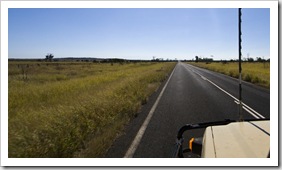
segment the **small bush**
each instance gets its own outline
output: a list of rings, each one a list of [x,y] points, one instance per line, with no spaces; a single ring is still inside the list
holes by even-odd
[[[249,82],[252,82],[252,76],[250,74],[246,74],[246,76],[242,79]]]
[[[252,83],[257,84],[261,82],[260,78],[256,76],[251,80]]]
[[[233,70],[229,70],[228,75],[232,77],[235,77],[235,74]]]

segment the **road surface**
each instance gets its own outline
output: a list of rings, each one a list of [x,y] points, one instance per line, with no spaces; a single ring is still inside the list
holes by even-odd
[[[169,78],[150,98],[148,104],[144,105],[136,118],[130,122],[125,131],[114,143],[107,153],[105,157],[109,157],[120,158],[124,157],[145,158],[171,158],[175,150],[175,142],[178,129],[185,124],[205,122],[216,121],[227,119],[233,119],[238,120],[239,117],[238,96],[239,89],[238,80],[224,75],[179,62]],[[245,119],[257,119],[270,118],[270,94],[269,90],[262,88],[246,82],[242,82],[243,117]],[[184,139],[203,135],[204,130],[200,129],[184,135]]]

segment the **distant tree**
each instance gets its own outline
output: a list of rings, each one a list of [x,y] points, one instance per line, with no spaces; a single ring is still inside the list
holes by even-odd
[[[50,53],[49,53],[45,56],[46,58],[45,57],[46,61],[52,61],[52,60],[54,57],[54,55]]]
[[[203,58],[202,61],[205,62],[212,62],[213,60],[213,58]]]
[[[195,56],[195,62],[198,62],[199,61],[199,57],[197,56]]]
[[[255,60],[252,58],[247,58],[248,63],[249,62],[253,62]]]
[[[260,62],[265,62],[265,59],[261,58],[262,57],[257,57],[257,60],[255,61]]]
[[[227,60],[221,60],[222,64],[227,64]]]

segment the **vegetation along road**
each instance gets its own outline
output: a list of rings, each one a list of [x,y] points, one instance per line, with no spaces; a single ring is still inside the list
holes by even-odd
[[[239,119],[238,95],[238,80],[222,74],[200,68],[187,64],[179,62],[176,66],[169,79],[159,88],[157,93],[154,93],[147,103],[142,109],[138,116],[128,125],[124,134],[119,137],[108,151],[105,157],[125,157],[148,158],[153,158],[157,157],[161,158],[172,157],[175,150],[174,146],[177,132],[180,127],[189,123],[195,123],[224,120],[225,119]],[[242,85],[243,115],[243,119],[257,119],[270,118],[270,94],[269,89],[260,87],[243,81]],[[184,134],[184,138],[187,139],[203,135],[203,130],[196,130],[188,134]]]
[[[8,152],[10,158],[25,157],[125,157],[172,157],[174,150],[174,144],[178,129],[185,124],[228,119],[238,119],[238,80],[225,75],[180,62],[132,62],[109,63],[81,62],[64,62],[58,61],[54,62],[42,61],[9,61],[8,87],[8,138]],[[260,87],[243,81],[243,92],[242,96],[244,104],[243,115],[246,119],[250,118],[261,119],[270,117],[270,98],[269,89]],[[198,130],[186,135],[185,139],[202,134],[203,130]]]
[[[19,157],[45,157],[49,158],[58,157],[100,157],[104,155],[106,150],[111,146],[112,142],[122,131],[125,124],[138,115],[138,112],[142,105],[146,104],[148,98],[170,74],[175,65],[175,62],[130,62],[108,63],[82,62],[71,62],[19,61],[9,61],[8,90],[8,153],[10,158]]]

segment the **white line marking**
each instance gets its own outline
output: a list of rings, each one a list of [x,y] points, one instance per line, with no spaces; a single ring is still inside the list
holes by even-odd
[[[205,77],[201,76],[201,77],[203,80],[207,80]]]
[[[245,110],[257,119],[261,119],[260,118],[248,109],[244,106],[243,107],[244,111]],[[235,100],[234,102],[237,104],[239,104],[239,102]]]
[[[132,158],[143,136],[148,125],[159,102],[173,74],[176,67],[175,65],[175,67],[166,83],[163,88],[154,104],[151,109],[145,120],[139,130],[133,141],[130,146],[125,155],[124,158]]]
[[[250,107],[244,103],[242,103],[243,105],[244,106],[253,112],[258,116],[262,118],[263,119],[265,119],[265,117],[260,114]]]
[[[242,105],[245,107],[243,107],[245,110],[256,118],[259,119],[259,117],[263,119],[265,119],[265,117],[260,114],[250,107],[244,103],[242,101]],[[209,82],[220,90],[225,93],[238,102],[239,100],[235,97],[233,96],[229,93],[220,87],[210,80],[205,77],[199,73],[195,71],[192,71],[197,74],[203,79]],[[256,114],[255,116],[253,115]]]
[[[257,119],[261,119],[259,117],[249,110],[244,106],[243,107],[244,111],[245,110]]]

